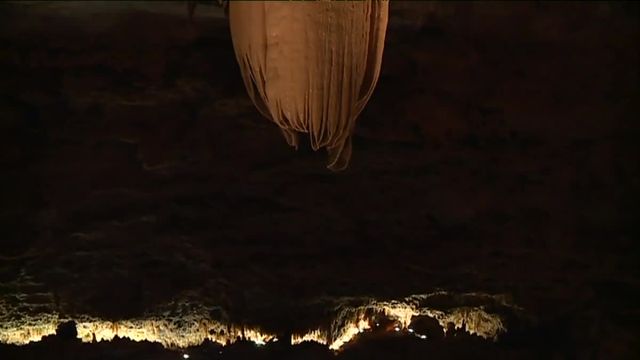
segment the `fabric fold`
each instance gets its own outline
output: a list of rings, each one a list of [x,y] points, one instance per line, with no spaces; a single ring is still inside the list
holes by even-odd
[[[364,1],[231,1],[229,7],[230,25],[234,48],[247,92],[260,113],[280,127],[288,144],[297,148],[299,133],[308,133],[313,150],[325,147],[329,153],[328,168],[337,171],[347,167],[351,157],[351,135],[354,129],[356,120],[371,96],[379,77],[388,17],[388,0],[368,0]]]

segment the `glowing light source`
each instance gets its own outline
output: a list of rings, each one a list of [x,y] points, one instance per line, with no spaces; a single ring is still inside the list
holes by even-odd
[[[190,358],[189,354],[186,354],[186,353],[182,355],[183,359],[189,359]]]
[[[328,347],[332,350],[338,350],[346,343],[350,341],[353,337],[362,332],[366,329],[370,328],[368,321],[364,319],[360,319],[355,323],[351,323],[346,325],[342,330],[340,334]]]

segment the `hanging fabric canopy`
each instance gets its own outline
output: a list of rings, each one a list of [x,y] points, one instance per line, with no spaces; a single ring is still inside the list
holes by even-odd
[[[262,114],[280,127],[288,143],[296,148],[298,144],[298,133],[308,133],[313,150],[326,147],[329,154],[328,169],[341,170],[348,165],[351,155],[351,137],[356,119],[369,99],[379,77],[388,17],[388,0],[368,0],[364,1],[230,1],[229,8],[231,33],[235,52],[249,96]]]

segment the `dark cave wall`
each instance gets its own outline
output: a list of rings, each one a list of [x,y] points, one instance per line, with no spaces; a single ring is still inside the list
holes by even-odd
[[[245,94],[222,11],[212,6],[198,6],[194,25],[188,24],[184,5],[133,3],[105,9],[104,4],[86,6],[0,4],[0,125],[2,274],[9,282],[21,268],[58,297],[62,310],[121,317],[134,316],[180,293],[194,292],[212,302],[250,305],[255,298],[288,303],[321,295],[377,294],[392,297],[437,288],[507,293],[567,342],[562,354],[596,355],[626,350],[633,341],[631,325],[616,319],[636,314],[638,248],[633,235],[639,213],[633,198],[640,184],[637,156],[638,70],[638,16],[634,3],[454,3],[393,1],[381,78],[371,101],[356,124],[352,165],[344,174],[332,175],[324,167],[324,155],[304,147],[296,153],[286,145],[275,125],[261,118]],[[253,312],[237,305],[241,317]],[[115,288],[121,300],[110,298]]]

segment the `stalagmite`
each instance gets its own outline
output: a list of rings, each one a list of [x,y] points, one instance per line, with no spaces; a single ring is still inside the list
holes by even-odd
[[[341,170],[348,165],[351,155],[351,137],[356,119],[371,96],[379,76],[388,17],[388,0],[369,0],[365,1],[230,1],[229,8],[231,33],[235,52],[249,96],[262,114],[280,127],[288,143],[296,148],[298,144],[298,133],[308,133],[313,150],[326,147],[329,154],[328,169]]]

